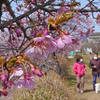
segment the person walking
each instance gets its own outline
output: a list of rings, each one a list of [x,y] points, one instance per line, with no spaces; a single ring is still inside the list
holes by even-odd
[[[95,86],[97,77],[99,77],[100,80],[100,59],[98,57],[98,53],[94,53],[94,57],[90,60],[89,67],[92,68],[93,82],[93,90],[95,90]]]
[[[85,64],[83,62],[83,58],[80,56],[78,56],[75,63],[74,62],[73,70],[76,74],[77,86],[77,92],[83,93],[84,91],[84,79],[86,68]],[[80,89],[80,83],[81,85],[81,92]]]

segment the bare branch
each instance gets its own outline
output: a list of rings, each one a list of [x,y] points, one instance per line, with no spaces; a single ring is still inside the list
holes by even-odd
[[[49,0],[48,2],[43,4],[44,5],[40,5],[36,7],[25,13],[13,19],[9,19],[11,20],[5,22],[5,23],[0,25],[0,29],[4,28],[10,24],[11,23],[13,23],[25,17],[26,17],[39,9],[41,9],[46,6],[51,4],[54,0]]]
[[[1,20],[2,12],[2,3],[4,2],[0,1],[0,22],[1,24]]]

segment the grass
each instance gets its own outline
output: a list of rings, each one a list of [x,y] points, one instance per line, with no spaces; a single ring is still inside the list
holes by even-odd
[[[86,55],[86,53],[76,53],[79,55]]]
[[[67,80],[70,86],[74,86],[76,83],[76,77],[72,75],[67,75]]]
[[[86,66],[89,66],[89,62],[83,61]]]
[[[44,76],[40,78],[38,77],[37,76],[35,80],[34,78],[35,85],[35,87],[36,88],[32,89],[29,90],[23,87],[19,89],[14,90],[17,92],[11,93],[10,92],[10,97],[2,97],[2,99],[0,99],[1,100],[69,100],[68,87],[68,82],[65,81],[67,80],[61,79],[61,78],[58,74],[53,71],[49,72],[52,74],[48,75],[42,75]]]

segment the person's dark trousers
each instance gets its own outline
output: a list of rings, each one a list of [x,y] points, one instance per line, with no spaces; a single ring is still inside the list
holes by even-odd
[[[97,76],[98,76],[100,80],[100,74],[98,75],[93,75],[93,88],[95,91],[95,87]]]

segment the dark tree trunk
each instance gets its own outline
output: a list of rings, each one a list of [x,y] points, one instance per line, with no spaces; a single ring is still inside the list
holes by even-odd
[[[56,60],[57,70],[59,74],[63,79],[64,75],[64,74],[62,70],[58,60],[56,55],[54,51],[53,53],[53,58]]]
[[[0,0],[0,23],[1,25],[1,21],[2,11],[2,1]]]

